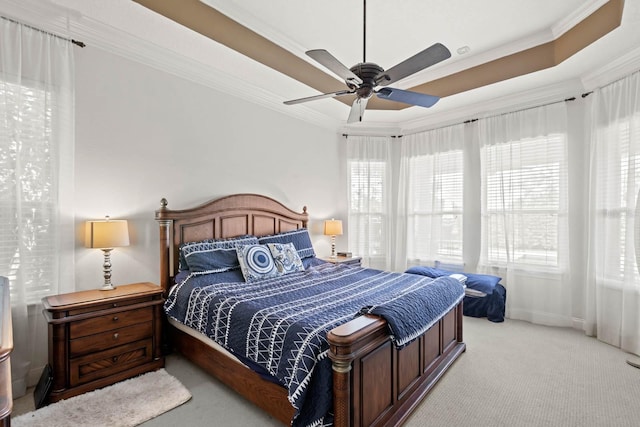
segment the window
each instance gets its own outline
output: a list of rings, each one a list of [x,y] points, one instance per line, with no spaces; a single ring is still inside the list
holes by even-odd
[[[425,155],[416,156],[409,159],[408,166],[409,180],[407,222],[407,258],[410,263],[421,262],[446,261],[462,264],[463,246],[463,153],[461,149]]]
[[[636,254],[640,248],[640,222],[636,218],[640,211],[640,153],[637,146],[640,141],[640,113],[626,121],[620,121],[602,130],[606,135],[606,141],[616,141],[617,147],[614,155],[600,156],[597,161],[598,165],[597,201],[596,212],[600,229],[604,233],[597,233],[596,239],[607,239],[600,242],[606,248],[598,259],[599,269],[609,280],[620,281],[624,279],[625,273],[634,275],[636,283],[640,283],[640,275],[636,266]],[[628,243],[635,243],[635,248]],[[632,123],[634,131],[630,128]]]
[[[486,265],[502,266],[508,263],[532,266],[559,267],[561,254],[560,247],[560,228],[566,213],[566,176],[565,165],[566,139],[564,134],[552,134],[547,136],[487,145],[481,151],[484,171],[482,178],[483,204],[482,229]]]
[[[54,157],[57,152],[51,141],[51,118],[54,102],[52,93],[33,87],[0,82],[0,119],[19,122],[19,126],[8,123],[0,127],[0,207],[2,218],[0,222],[0,273],[10,279],[12,300],[25,299],[29,303],[39,302],[43,296],[48,295],[57,277],[56,248],[57,230],[57,201]],[[21,283],[23,296],[18,299],[16,283]]]
[[[388,232],[387,227],[387,214],[386,207],[388,195],[385,191],[385,184],[387,180],[387,163],[382,161],[351,161],[349,165],[350,189],[349,223],[351,228],[349,246],[351,251],[357,254],[365,254],[369,257],[386,257],[386,245]],[[353,233],[354,239],[350,238]]]
[[[391,264],[390,237],[390,228],[391,178],[390,174],[391,144],[391,137],[350,136],[346,138],[347,151],[348,207],[349,211],[348,232],[349,250],[355,254],[362,256],[364,264],[372,268],[389,269]]]

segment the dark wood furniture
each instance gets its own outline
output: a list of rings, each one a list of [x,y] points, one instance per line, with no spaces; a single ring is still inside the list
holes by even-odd
[[[336,264],[342,264],[356,266],[360,267],[362,262],[362,258],[360,257],[350,257],[340,256],[332,257],[328,256],[330,257],[323,257],[321,258],[322,260]]]
[[[49,361],[53,376],[49,393],[44,400],[45,405],[115,383],[143,373],[164,367],[164,358],[161,352],[163,289],[151,282],[117,286],[113,291],[91,290],[51,296],[43,298],[44,313],[48,323],[49,349]]]
[[[3,276],[0,280],[0,427],[11,426],[10,417],[13,405],[12,396],[12,387],[10,363],[10,355],[13,349],[12,326],[9,282]]]
[[[371,316],[362,316],[332,330],[328,335],[334,374],[334,409],[336,426],[382,426],[402,424],[424,397],[465,349],[462,339],[462,307],[460,303],[413,343],[399,351],[391,344],[385,320]],[[164,198],[155,214],[160,230],[160,286],[168,292],[178,271],[178,251],[180,243],[211,238],[225,238],[248,234],[262,236],[308,226],[308,215],[305,207],[302,213],[296,213],[273,199],[255,194],[240,194],[220,198],[191,209],[170,210]],[[170,345],[192,361],[283,423],[289,425],[294,411],[287,399],[287,392],[283,387],[263,379],[252,371],[232,360],[220,350],[206,344],[207,339],[197,338],[169,324],[168,331]]]

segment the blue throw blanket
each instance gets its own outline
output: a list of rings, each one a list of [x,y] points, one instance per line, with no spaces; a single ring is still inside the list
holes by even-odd
[[[206,335],[241,359],[260,366],[287,388],[289,400],[296,411],[292,426],[327,425],[332,424],[332,373],[326,337],[327,332],[359,315],[364,307],[371,307],[371,313],[385,316],[393,332],[396,343],[401,346],[434,323],[463,297],[463,289],[457,281],[449,278],[433,279],[422,276],[351,267],[326,263],[303,271],[251,283],[228,281],[230,276],[214,274],[189,277],[172,289],[165,304],[165,310],[170,317]],[[412,306],[411,321],[403,320],[408,311],[400,309],[401,305],[405,307]],[[435,308],[425,298],[434,299]],[[214,283],[222,278],[223,283]]]
[[[387,321],[391,334],[392,341],[397,348],[401,349],[416,339],[425,332],[439,320],[443,313],[447,312],[461,301],[464,296],[464,286],[457,280],[451,277],[446,276],[437,278],[428,286],[414,286],[409,288],[401,295],[381,305],[363,308],[360,313],[378,315]]]

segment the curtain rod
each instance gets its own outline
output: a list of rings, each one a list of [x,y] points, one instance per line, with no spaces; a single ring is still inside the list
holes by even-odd
[[[400,138],[402,138],[403,135],[381,135],[361,134],[351,134],[343,133],[342,136],[346,138],[347,138],[350,136],[361,136],[380,137]]]
[[[570,97],[559,101],[554,101],[539,105],[533,106],[528,107],[517,110],[507,112],[488,116],[481,118],[488,118],[497,117],[509,114],[526,111],[537,108],[543,107],[560,103],[565,102],[575,101],[577,97]],[[465,124],[474,122],[480,120],[477,118],[473,119],[470,119],[463,122]],[[583,99],[590,94],[590,92],[581,95]]]
[[[86,46],[82,41],[71,39],[49,32],[21,22],[0,15],[0,18],[31,29],[37,31],[44,33],[63,40],[68,41],[82,48]]]
[[[576,97],[571,97],[558,101],[554,101],[544,104],[529,107],[503,113],[497,114],[490,116],[482,117],[483,119],[486,118],[496,117],[508,114],[525,111],[532,109],[551,105],[563,102],[567,102],[576,100]],[[441,129],[448,127],[455,126],[459,124],[469,124],[475,122],[479,120],[479,118],[472,118],[474,119],[469,119],[462,122],[428,129],[420,131],[415,133],[417,133]],[[402,138],[403,135],[409,135],[414,133],[409,133],[407,134],[399,135],[395,135],[389,136],[392,138]],[[582,98],[585,98],[593,92],[586,92],[581,95]],[[342,136],[347,137],[350,135],[343,132]],[[365,136],[376,136],[374,135],[362,135]],[[361,136],[356,134],[354,136]],[[386,134],[381,136],[387,136]]]

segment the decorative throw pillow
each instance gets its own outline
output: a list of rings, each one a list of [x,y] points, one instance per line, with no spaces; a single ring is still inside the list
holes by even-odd
[[[236,248],[239,264],[246,282],[251,282],[263,279],[274,277],[279,275],[273,258],[269,249],[266,245],[249,245],[245,246],[240,246]]]
[[[188,269],[193,273],[202,274],[217,273],[235,269],[240,267],[236,251],[236,247],[246,245],[258,244],[258,239],[254,236],[247,235],[228,239],[208,240],[183,244],[180,251],[184,259]]]
[[[304,267],[301,259],[293,243],[288,243],[284,244],[278,243],[269,243],[268,246],[275,263],[276,267],[280,274],[285,274],[293,272],[304,271]]]
[[[315,257],[315,253],[311,241],[308,231],[305,227],[300,229],[294,230],[273,235],[260,237],[258,239],[260,244],[276,243],[280,243],[284,244],[289,243],[293,243],[301,259],[312,257]]]

